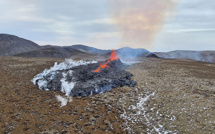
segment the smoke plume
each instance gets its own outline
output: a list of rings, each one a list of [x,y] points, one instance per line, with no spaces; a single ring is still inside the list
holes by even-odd
[[[108,0],[111,4],[112,9],[113,13],[114,21],[117,24],[119,28],[122,40],[121,41],[121,46],[131,46],[137,48],[145,48],[149,49],[152,45],[154,39],[156,35],[162,28],[162,26],[166,18],[171,15],[175,6],[178,1],[179,0]]]

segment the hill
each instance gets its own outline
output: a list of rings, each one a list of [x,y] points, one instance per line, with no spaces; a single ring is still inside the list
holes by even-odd
[[[150,54],[151,54],[148,50],[141,48],[135,49],[128,47],[122,47],[124,48],[117,49],[116,52],[119,57],[135,58],[138,57],[146,57]]]
[[[75,49],[70,48],[66,48],[57,46],[48,46],[50,47],[45,46],[47,47],[42,47],[42,49],[40,49],[24,53],[22,53],[14,56],[29,57],[36,57],[57,58],[69,58],[74,56],[77,57],[83,57],[90,56],[90,54],[85,53]]]
[[[111,50],[105,50],[99,49],[92,47],[91,47],[84,45],[79,44],[79,45],[65,46],[64,48],[70,49],[69,48],[75,49],[86,53],[87,53],[95,55],[99,55],[104,54],[111,52]]]
[[[63,47],[48,45],[45,46],[41,46],[41,49],[29,52],[16,55],[16,56],[31,57],[43,57],[62,58],[68,58],[72,56],[80,57],[80,59],[82,55],[82,58],[88,56],[93,56],[106,57],[108,58],[110,56],[111,50],[106,50],[98,49],[96,48],[83,45],[61,46]],[[150,57],[155,57],[157,56],[145,49],[139,48],[140,49],[135,49],[127,47],[124,47],[116,50],[117,56],[121,59],[132,59],[136,58],[147,57],[150,55]],[[152,55],[154,56],[151,56]]]
[[[6,34],[0,34],[0,56],[9,56],[18,54],[31,51],[39,49],[40,47],[39,45],[29,40],[24,39],[17,36]]]

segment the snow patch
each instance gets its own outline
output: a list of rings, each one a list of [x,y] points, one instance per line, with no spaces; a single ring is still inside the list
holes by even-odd
[[[124,111],[122,115],[121,113],[121,118],[122,118],[126,121],[124,125],[128,128],[124,128],[130,133],[133,133],[131,128],[130,127],[129,122],[133,123],[131,124],[138,122],[145,122],[147,127],[147,133],[156,133],[160,134],[177,133],[177,131],[174,131],[166,130],[164,126],[160,121],[162,117],[162,114],[159,113],[159,109],[156,113],[156,115],[157,119],[156,119],[149,115],[149,110],[147,101],[148,102],[154,95],[155,97],[155,92],[151,93],[147,93],[146,95],[140,94],[138,96],[138,102],[135,104],[129,106],[128,109],[129,110],[134,111],[136,112],[129,113],[128,114],[124,108]],[[152,110],[156,109],[153,107],[154,108],[149,108]],[[171,119],[174,120],[174,117]],[[143,97],[144,96],[146,97]],[[158,121],[155,121],[156,120]]]
[[[61,107],[60,105],[61,108],[66,105],[67,105],[67,102],[72,102],[72,97],[66,97],[68,98],[64,97],[60,96],[61,95],[57,95],[55,96],[58,102],[61,102]]]

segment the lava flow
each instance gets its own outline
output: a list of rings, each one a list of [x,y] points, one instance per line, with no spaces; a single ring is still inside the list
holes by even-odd
[[[108,61],[106,63],[102,64],[99,65],[101,66],[97,68],[99,69],[97,69],[92,72],[98,72],[102,69],[104,68],[108,68],[109,66],[107,64],[112,61],[115,60],[119,59],[118,58],[116,54],[115,50],[112,50],[111,55],[109,60],[108,58]]]

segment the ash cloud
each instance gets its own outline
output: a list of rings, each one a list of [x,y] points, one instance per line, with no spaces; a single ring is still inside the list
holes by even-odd
[[[177,4],[179,0],[110,0],[110,3],[112,8],[114,21],[119,28],[121,36],[121,44],[120,42],[121,47],[126,46],[131,46],[137,48],[145,48],[150,49],[153,43],[153,41],[156,35],[162,28],[164,21],[170,16],[171,16],[174,10],[175,5]]]

